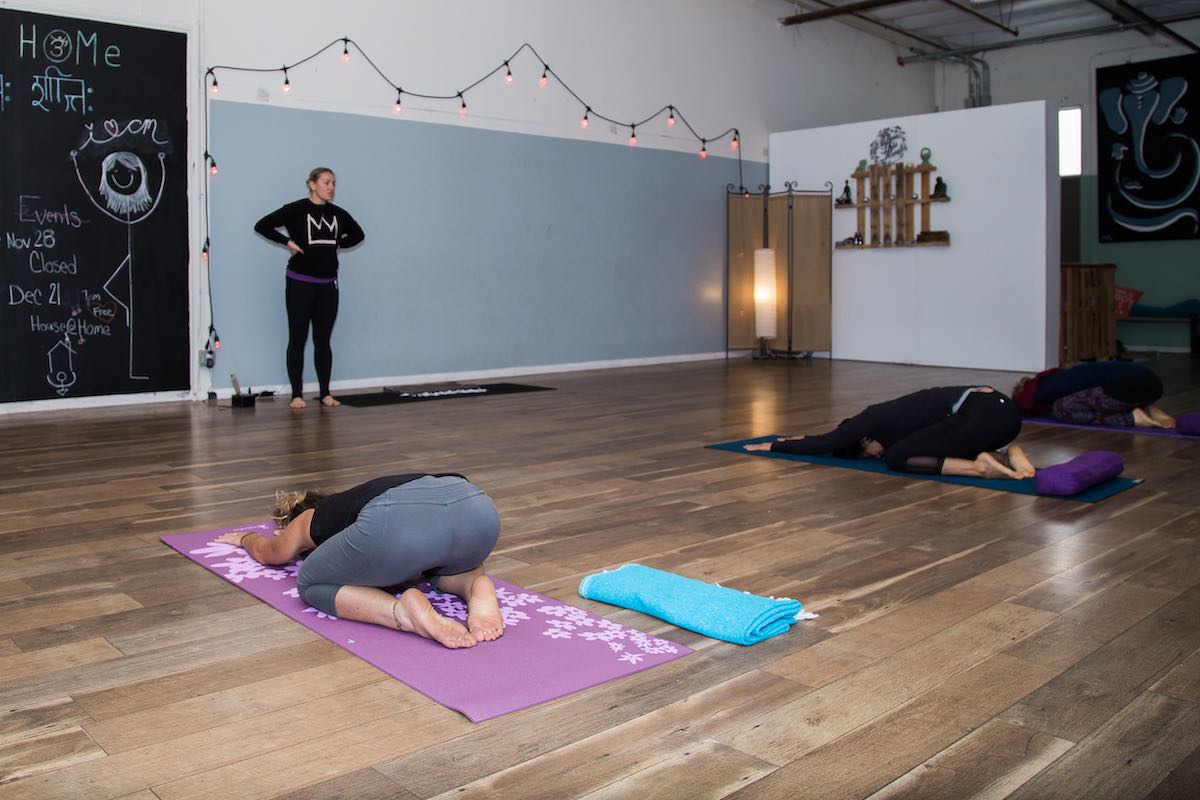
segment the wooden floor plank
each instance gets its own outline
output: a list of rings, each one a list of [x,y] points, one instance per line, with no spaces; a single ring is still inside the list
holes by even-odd
[[[1011,800],[1038,800],[1055,797],[1085,797],[1091,800],[1124,800],[1143,796],[1148,788],[1160,784],[1200,743],[1200,705],[1151,693],[1136,696],[1131,703],[1110,718],[1057,762],[1044,770],[1010,796]]]
[[[867,800],[922,800],[926,798],[959,798],[963,800],[1001,800],[1068,751],[1075,743],[1013,725],[992,720],[870,796]]]
[[[1036,464],[1063,461],[1085,450],[1114,449],[1143,484],[1100,503],[1088,504],[719,452],[703,445],[757,434],[821,432],[868,404],[931,385],[1013,384],[1015,373],[821,360],[767,363],[738,358],[535,376],[557,391],[463,401],[293,412],[279,399],[246,411],[181,402],[0,416],[0,800],[75,797],[144,800],[244,797],[593,797],[878,797],[1116,796],[1189,797],[1200,771],[1200,743],[1193,743],[1200,644],[1200,444],[1167,438],[1027,425],[1020,438]],[[683,659],[476,726],[401,685],[162,545],[160,534],[247,524],[266,519],[276,488],[344,489],[378,475],[422,470],[464,472],[494,497],[503,520],[489,568],[502,578],[696,649]],[[725,644],[648,616],[577,597],[582,576],[629,560],[763,594],[796,597],[822,616],[752,648]],[[1149,361],[1163,379],[1168,411],[1200,408],[1200,371],[1186,355]]]

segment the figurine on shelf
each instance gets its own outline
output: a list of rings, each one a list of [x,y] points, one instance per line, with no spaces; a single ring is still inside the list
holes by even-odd
[[[938,176],[936,179],[935,185],[931,194],[931,199],[938,200],[944,200],[948,201],[950,199],[947,192],[947,187],[942,177]]]
[[[926,147],[920,151],[921,161],[921,166],[926,167],[931,166],[930,160],[932,153],[930,148]]]
[[[848,179],[846,181],[842,192],[835,200],[835,205],[841,206],[846,205],[852,205],[853,201]]]
[[[867,171],[867,159],[861,159],[856,168],[855,172],[862,173]]]

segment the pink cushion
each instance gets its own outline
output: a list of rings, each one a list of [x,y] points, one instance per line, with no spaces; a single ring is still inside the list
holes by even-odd
[[[1123,470],[1124,464],[1120,455],[1112,451],[1091,451],[1082,454],[1067,462],[1037,470],[1035,477],[1035,490],[1040,494],[1063,496],[1073,495],[1119,475]]]
[[[1176,417],[1176,426],[1175,430],[1179,433],[1192,436],[1200,435],[1200,412],[1190,412]]]

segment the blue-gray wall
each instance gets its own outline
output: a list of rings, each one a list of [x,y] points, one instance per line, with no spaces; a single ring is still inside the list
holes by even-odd
[[[212,101],[209,147],[221,170],[210,180],[212,291],[215,321],[222,343],[213,380],[225,388],[233,371],[244,385],[285,384],[284,250],[254,234],[252,224],[264,214],[305,194],[304,179],[311,166],[326,165],[338,173],[337,202],[356,218],[368,234],[365,243],[341,256],[341,307],[334,335],[334,382],[696,354],[724,350],[725,186],[738,181],[736,160],[628,146],[599,123],[595,143],[373,117]],[[766,164],[744,162],[745,184],[753,188],[766,181]],[[310,345],[306,358],[306,382],[314,381]]]

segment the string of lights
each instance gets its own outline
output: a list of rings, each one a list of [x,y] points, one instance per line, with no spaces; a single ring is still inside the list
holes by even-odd
[[[217,162],[209,149],[208,100],[220,92],[218,72],[259,73],[279,73],[282,77],[281,89],[285,94],[292,91],[291,75],[297,68],[340,44],[342,62],[351,61],[351,47],[396,94],[393,110],[397,115],[403,111],[405,97],[434,101],[458,101],[459,113],[464,116],[469,113],[467,95],[501,72],[506,86],[514,83],[513,62],[526,51],[540,64],[539,87],[546,88],[552,79],[578,103],[582,110],[579,124],[581,128],[588,128],[591,120],[598,119],[616,127],[629,129],[629,146],[638,145],[637,131],[665,114],[665,127],[675,130],[680,123],[700,144],[697,157],[704,160],[709,156],[708,145],[728,139],[730,148],[736,153],[739,189],[748,196],[749,192],[744,186],[739,131],[735,126],[712,136],[701,136],[676,105],[667,104],[641,120],[623,121],[597,111],[563,80],[529,43],[524,43],[497,66],[462,89],[448,93],[430,93],[413,91],[392,80],[352,38],[342,36],[298,61],[273,68],[257,68],[226,65],[215,65],[207,68],[203,77],[205,88],[205,120],[202,126],[204,143],[205,183],[204,243],[201,255],[202,264],[208,267],[212,245],[208,208],[207,183],[219,172]],[[207,270],[206,281],[209,292],[210,323],[207,350],[209,354],[220,346],[212,307],[211,270]],[[211,369],[213,359],[209,357],[207,365]]]

